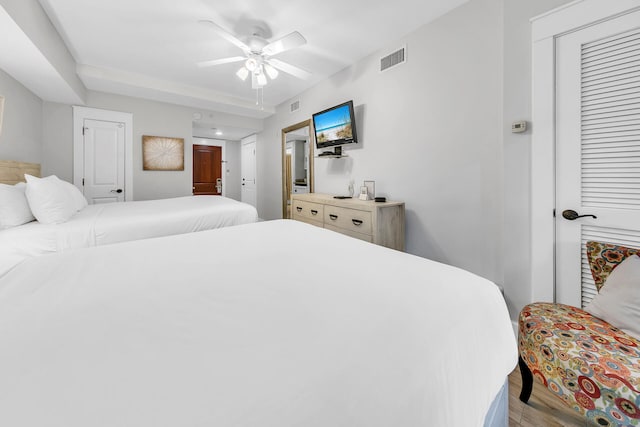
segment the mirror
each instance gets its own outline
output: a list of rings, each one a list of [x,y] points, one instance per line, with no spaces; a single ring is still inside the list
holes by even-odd
[[[311,130],[311,120],[307,120],[282,129],[282,156],[283,218],[291,218],[291,194],[311,193],[314,192],[314,177],[313,173],[314,157],[314,143]]]

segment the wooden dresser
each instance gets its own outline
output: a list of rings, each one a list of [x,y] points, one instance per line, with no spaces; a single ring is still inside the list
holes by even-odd
[[[316,193],[292,194],[292,219],[297,220],[328,229],[363,240],[391,248],[404,251],[405,247],[405,206],[403,202],[386,202],[362,201],[358,199],[335,199],[332,195]]]

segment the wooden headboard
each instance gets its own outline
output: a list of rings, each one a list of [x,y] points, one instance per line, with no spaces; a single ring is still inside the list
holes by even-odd
[[[9,184],[13,185],[14,184],[25,181],[24,176],[25,173],[39,177],[41,172],[40,164],[34,163],[29,163],[14,161],[10,161],[0,160],[0,183]]]

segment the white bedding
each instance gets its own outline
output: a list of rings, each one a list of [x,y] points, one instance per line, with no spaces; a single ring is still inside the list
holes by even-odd
[[[234,426],[239,427],[352,426],[481,426],[491,402],[516,364],[516,343],[504,300],[495,284],[462,270],[364,242],[298,222],[282,220],[65,252],[27,260],[0,279],[0,426],[36,426],[93,427]]]
[[[60,224],[43,224],[36,222],[0,231],[0,276],[25,258],[77,248],[103,245],[127,241],[207,230],[227,226],[256,222],[258,218],[257,211],[253,206],[220,196],[193,196],[167,199],[91,205],[76,214],[67,222]]]

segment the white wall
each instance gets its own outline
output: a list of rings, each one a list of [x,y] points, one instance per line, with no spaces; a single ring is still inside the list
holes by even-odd
[[[42,100],[2,70],[0,70],[0,95],[5,96],[5,101],[2,130],[0,134],[0,160],[12,160],[37,163],[42,162],[42,123],[43,117]]]
[[[43,125],[42,125],[43,149],[42,175],[46,176],[54,174],[60,178],[69,182],[73,182],[73,130],[72,109],[70,105],[54,103],[45,101],[43,105]]]
[[[183,196],[192,194],[192,122],[194,113],[203,111],[187,107],[143,99],[89,91],[86,106],[117,111],[133,113],[133,130],[134,200],[143,200]],[[72,108],[68,105],[44,102],[44,151],[43,170],[47,174],[55,174],[71,181],[73,166]],[[185,171],[142,171],[142,139],[142,135],[152,135],[185,138]],[[262,127],[261,120],[220,113],[203,112],[207,114],[214,114],[221,125],[258,129]]]
[[[345,147],[348,159],[315,159],[315,187],[317,192],[345,194],[350,180],[354,179],[357,189],[365,179],[376,180],[376,193],[406,203],[407,252],[456,265],[498,282],[502,283],[502,220],[503,210],[502,183],[502,45],[503,21],[501,0],[474,0],[403,39],[392,43],[299,96],[302,109],[296,114],[288,113],[288,102],[278,107],[277,115],[265,120],[265,130],[260,136],[259,183],[259,212],[263,218],[281,217],[281,187],[280,132],[282,128],[310,117],[312,113],[350,99],[354,99],[360,144]],[[378,72],[379,57],[406,43],[409,62],[385,73]]]
[[[511,314],[514,320],[521,308],[532,301],[532,286],[530,282],[530,268],[529,264],[531,237],[530,198],[531,192],[530,165],[531,133],[535,128],[535,123],[531,123],[531,35],[530,18],[569,2],[571,0],[504,0],[504,130],[504,182],[505,200],[504,209],[504,281],[505,295]],[[525,133],[512,134],[510,130],[511,123],[518,120],[528,120],[530,127]]]

